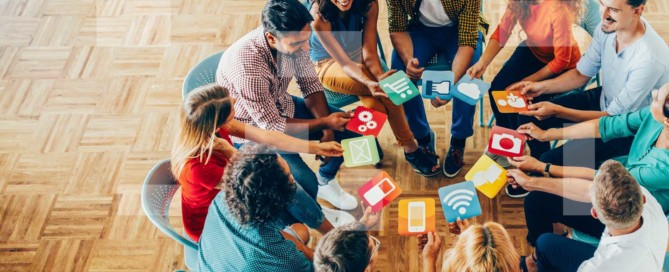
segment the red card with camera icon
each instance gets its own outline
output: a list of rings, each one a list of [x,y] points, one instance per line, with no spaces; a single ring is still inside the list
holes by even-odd
[[[494,126],[492,129],[487,151],[490,153],[502,156],[509,157],[518,157],[524,154],[525,143],[527,139],[525,135],[521,134],[514,130],[509,129],[497,126]]]
[[[365,136],[371,135],[372,136],[377,137],[381,130],[387,119],[387,115],[383,113],[360,106],[355,109],[353,117],[349,121],[346,127],[346,129]]]

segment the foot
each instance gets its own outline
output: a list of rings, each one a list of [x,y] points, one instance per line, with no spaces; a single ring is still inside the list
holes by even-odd
[[[436,133],[432,130],[430,130],[429,134],[430,138],[430,142],[428,144],[424,145],[419,145],[422,147],[427,147],[432,153],[436,154]]]
[[[335,228],[355,221],[355,218],[350,214],[346,212],[338,210],[331,209],[323,207],[322,210],[324,214],[324,215],[332,225]]]
[[[446,176],[450,178],[457,176],[461,170],[464,164],[464,148],[456,147],[451,146],[443,163],[443,171]]]
[[[502,167],[506,169],[510,167],[510,165],[506,157],[494,154],[487,152],[488,148],[486,146],[484,153],[485,155],[489,157],[498,164]]]
[[[514,189],[512,185],[508,184],[506,185],[505,191],[508,196],[512,198],[523,198],[529,194],[530,193],[521,187],[518,187]]]
[[[421,147],[413,152],[409,153],[405,153],[405,158],[410,164],[414,171],[425,177],[432,177],[439,174],[439,157],[431,151],[426,147]]]
[[[319,186],[318,197],[327,201],[337,208],[344,210],[351,210],[355,209],[358,205],[357,200],[353,196],[342,189],[337,179],[333,179],[328,182],[328,184]]]

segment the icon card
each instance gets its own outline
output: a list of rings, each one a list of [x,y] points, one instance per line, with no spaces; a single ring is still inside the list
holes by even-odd
[[[370,206],[373,212],[377,212],[389,204],[401,194],[402,190],[389,175],[386,171],[381,171],[369,181],[359,188],[358,193],[362,198],[366,205]]]
[[[363,136],[349,139],[345,139],[340,142],[344,150],[343,154],[344,160],[344,164],[348,167],[353,167],[365,165],[369,165],[374,164],[380,161],[380,159],[374,136]]]
[[[465,175],[465,179],[473,182],[474,186],[483,194],[490,198],[494,198],[505,185],[507,180],[507,171],[488,156],[483,155],[473,166],[469,172]]]
[[[420,94],[417,88],[411,80],[407,76],[404,71],[399,71],[386,78],[380,81],[379,85],[383,91],[387,94],[390,100],[396,105],[400,105],[413,98]]]
[[[528,106],[529,104],[525,96],[520,93],[520,91],[506,91],[502,90],[500,91],[492,91],[492,95],[496,105],[501,113],[515,113],[529,111]]]
[[[464,75],[451,91],[453,96],[466,103],[472,105],[476,105],[476,104],[490,88],[490,84],[481,80],[476,78],[472,79],[467,75]]]
[[[399,201],[398,222],[398,233],[401,235],[413,235],[424,234],[429,232],[433,232],[436,230],[435,219],[435,201],[431,198],[421,198],[417,199],[404,199]]]
[[[437,71],[427,70],[423,72],[422,83],[421,82],[422,91],[422,97],[428,99],[433,99],[437,97],[443,100],[451,100],[452,98],[451,90],[453,79],[454,81],[454,75],[452,71]]]
[[[487,150],[490,153],[502,156],[509,157],[518,157],[523,156],[524,152],[525,145],[527,138],[525,135],[521,134],[514,130],[509,129],[497,126],[495,126],[491,129],[491,133]]]
[[[466,181],[455,184],[439,188],[438,192],[445,217],[448,222],[452,223],[457,221],[458,219],[463,220],[477,216],[482,215],[482,210],[474,184],[472,181]]]
[[[387,119],[387,115],[381,112],[370,109],[363,106],[358,106],[354,111],[354,116],[349,121],[346,127],[349,130],[362,135],[371,135],[377,137],[381,130]]]

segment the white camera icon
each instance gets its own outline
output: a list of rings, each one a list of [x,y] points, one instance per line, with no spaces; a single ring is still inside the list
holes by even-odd
[[[502,133],[501,135],[499,134],[495,134],[493,135],[492,144],[492,148],[498,150],[513,153],[519,153],[522,146],[521,145],[521,139],[516,138],[510,134]],[[513,145],[509,148],[506,148],[501,145],[501,141],[505,139],[508,139],[512,141]]]

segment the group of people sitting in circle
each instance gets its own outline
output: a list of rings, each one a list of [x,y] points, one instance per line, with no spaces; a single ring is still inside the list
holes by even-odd
[[[510,0],[484,51],[483,42],[488,25],[481,12],[481,0],[387,0],[390,37],[394,48],[390,71],[386,71],[377,51],[377,22],[380,4],[375,0],[311,0],[305,4],[295,0],[268,0],[261,14],[262,26],[245,35],[223,53],[216,75],[216,83],[189,91],[180,109],[180,130],[172,154],[172,172],[182,186],[183,226],[188,237],[199,244],[198,269],[204,271],[374,271],[381,242],[366,231],[378,224],[379,214],[366,207],[360,220],[346,212],[360,207],[357,199],[341,188],[336,176],[343,161],[341,140],[360,136],[344,128],[353,114],[328,105],[322,90],[358,96],[365,107],[384,113],[409,165],[420,175],[456,177],[464,165],[465,140],[472,135],[475,107],[458,100],[431,99],[434,108],[453,102],[450,146],[441,161],[420,95],[399,106],[391,102],[378,82],[402,69],[412,81],[420,79],[427,63],[437,54],[447,56],[456,81],[464,77],[480,78],[511,36],[517,24],[526,36],[492,81],[490,90],[518,90],[532,101],[528,112],[517,114],[500,113],[494,101],[490,102],[497,124],[528,136],[531,156],[507,158],[488,154],[508,170],[508,196],[524,199],[527,240],[534,249],[530,256],[520,256],[503,225],[492,222],[477,224],[467,220],[449,223],[449,231],[460,236],[443,256],[442,271],[661,271],[669,236],[665,213],[669,212],[669,47],[643,16],[646,0],[599,0],[602,22],[597,26],[587,51],[582,55],[571,29],[581,19],[585,3],[581,0]],[[435,271],[441,244],[440,235],[431,232],[418,237],[424,271]],[[569,238],[562,225],[600,239],[598,247]],[[311,170],[299,153],[314,154],[321,162],[317,173]],[[323,235],[315,249],[308,248],[310,227]],[[580,90],[601,72],[601,88]],[[303,97],[289,95],[287,89],[294,78]],[[336,209],[320,207],[317,197],[331,203]],[[570,140],[551,150],[550,141]],[[399,271],[409,264],[392,264]]]

